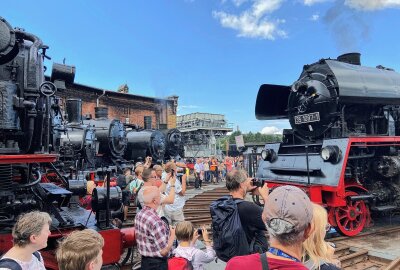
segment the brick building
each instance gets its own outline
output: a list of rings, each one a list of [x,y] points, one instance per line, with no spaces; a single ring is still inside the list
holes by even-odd
[[[94,118],[96,106],[101,106],[108,107],[109,118],[118,119],[125,123],[136,124],[142,127],[157,129],[167,129],[176,128],[176,116],[178,100],[178,96],[171,96],[166,99],[136,95],[127,93],[127,85],[124,91],[112,91],[84,85],[76,83],[66,83],[66,90],[61,90],[56,94],[64,100],[70,98],[77,98],[81,99],[83,104],[82,111],[83,116],[90,115]]]

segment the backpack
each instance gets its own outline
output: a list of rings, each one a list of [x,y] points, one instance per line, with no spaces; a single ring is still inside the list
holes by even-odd
[[[0,261],[0,268],[5,268],[13,270],[22,270],[22,267],[14,260],[10,258],[4,258],[6,259],[1,258]],[[41,261],[41,257],[38,251],[37,251],[32,254],[40,261]]]
[[[120,190],[124,190],[127,186],[126,177],[125,175],[119,175],[117,178],[117,186],[118,186],[122,189]]]
[[[193,266],[191,262],[187,259],[182,257],[172,257],[168,259],[168,270],[193,270]]]
[[[242,226],[239,215],[237,204],[243,202],[243,200],[233,200],[232,196],[223,196],[223,197],[215,201],[210,204],[210,211],[212,219],[212,227],[214,247],[217,257],[223,261],[227,262],[230,259],[235,256],[247,255],[251,253],[250,247],[248,243],[247,238]]]

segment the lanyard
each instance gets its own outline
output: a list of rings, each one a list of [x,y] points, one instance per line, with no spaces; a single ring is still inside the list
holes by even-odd
[[[269,252],[277,256],[283,257],[289,259],[293,260],[294,261],[299,262],[301,261],[296,258],[286,253],[279,249],[272,247],[271,246],[268,250],[268,252]]]

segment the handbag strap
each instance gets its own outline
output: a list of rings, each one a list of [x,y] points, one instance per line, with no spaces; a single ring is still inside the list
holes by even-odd
[[[264,252],[260,254],[261,261],[262,265],[262,269],[265,270],[269,270],[269,269],[266,253]]]

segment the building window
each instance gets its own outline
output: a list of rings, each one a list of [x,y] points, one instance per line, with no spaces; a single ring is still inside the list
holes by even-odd
[[[152,129],[152,117],[150,116],[144,116],[144,128],[147,129]]]
[[[129,107],[123,107],[122,110],[123,114],[128,115],[129,115]]]

